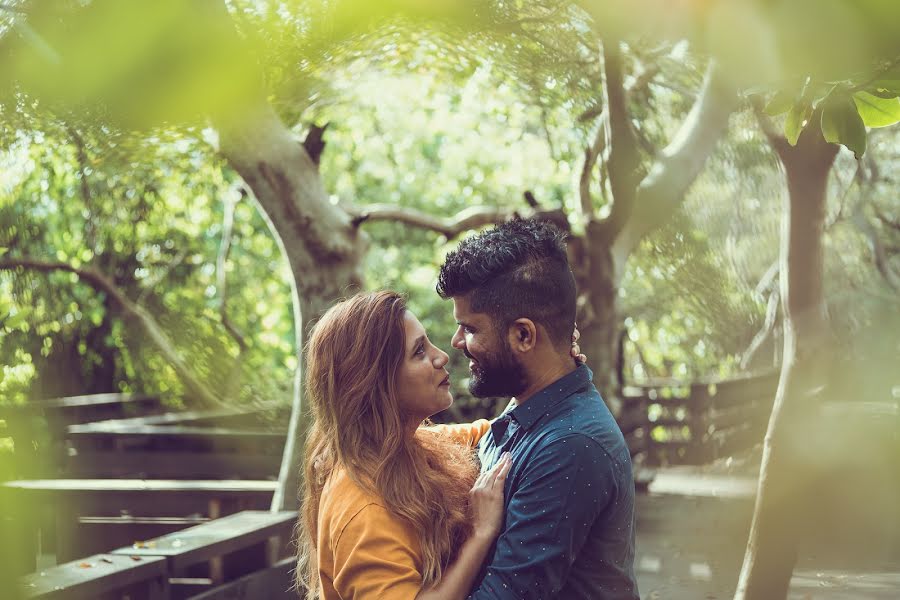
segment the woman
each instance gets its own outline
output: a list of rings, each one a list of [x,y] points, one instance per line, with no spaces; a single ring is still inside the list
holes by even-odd
[[[502,524],[504,482],[511,463],[506,455],[494,469],[480,476],[472,448],[490,427],[485,419],[466,425],[423,427],[426,418],[451,406],[447,354],[434,346],[399,294],[384,292],[358,294],[333,306],[317,323],[309,340],[306,357],[306,391],[314,421],[306,446],[305,476],[297,579],[312,599],[413,599],[424,600],[464,598]]]

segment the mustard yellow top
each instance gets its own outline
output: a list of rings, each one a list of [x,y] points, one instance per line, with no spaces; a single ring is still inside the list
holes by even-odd
[[[366,492],[353,482],[343,469],[337,469],[329,478],[322,492],[318,517],[317,556],[320,581],[320,596],[324,600],[413,600],[420,591],[422,582],[421,550],[415,534],[411,527],[389,512],[377,498]],[[489,420],[479,420],[470,424],[440,425],[430,428],[449,435],[460,443],[473,447],[490,428]]]

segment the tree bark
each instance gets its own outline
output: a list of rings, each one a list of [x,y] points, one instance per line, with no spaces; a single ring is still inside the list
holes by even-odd
[[[264,217],[288,262],[291,272],[292,304],[298,365],[295,374],[291,413],[279,477],[279,483],[271,505],[272,511],[297,509],[304,444],[308,424],[304,417],[302,402],[302,350],[305,331],[328,306],[341,297],[355,292],[362,285],[361,264],[367,241],[347,213],[332,203],[325,191],[316,163],[303,145],[275,113],[269,104],[261,100],[241,114],[239,120],[216,123],[220,137],[220,152],[242,177],[252,191]]]
[[[767,134],[785,168],[789,192],[784,202],[780,259],[780,289],[784,319],[784,348],[782,370],[765,439],[754,514],[735,600],[774,600],[786,598],[797,557],[799,532],[808,498],[807,491],[813,473],[804,459],[804,447],[812,443],[803,432],[803,418],[810,418],[821,401],[828,367],[829,331],[823,291],[823,243],[828,175],[839,147],[823,140],[815,113],[795,146],[791,147],[783,137]]]

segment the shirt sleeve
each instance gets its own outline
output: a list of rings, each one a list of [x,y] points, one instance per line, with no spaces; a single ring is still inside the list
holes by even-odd
[[[386,509],[376,504],[368,504],[345,525],[334,547],[334,588],[344,600],[413,600],[418,594],[422,586],[418,544],[409,527],[402,523]]]
[[[555,598],[565,583],[572,564],[585,542],[595,520],[617,493],[612,460],[599,444],[584,435],[572,435],[548,443],[535,454],[517,477],[518,483],[509,501],[504,528],[497,541],[496,548],[481,584],[468,596],[472,600],[519,599],[540,599]]]
[[[475,447],[483,436],[490,430],[490,421],[485,419],[480,419],[471,423],[457,424],[445,424],[437,425],[427,428],[429,429],[449,436],[459,443],[471,447]]]

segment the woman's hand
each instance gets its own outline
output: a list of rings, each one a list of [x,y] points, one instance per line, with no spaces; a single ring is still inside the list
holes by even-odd
[[[474,536],[493,540],[499,533],[502,526],[504,514],[504,486],[506,478],[511,466],[511,458],[509,452],[505,452],[497,463],[489,470],[479,476],[470,492],[470,503],[473,519]]]
[[[432,587],[421,589],[415,600],[461,600],[467,597],[484,560],[490,548],[502,528],[504,512],[504,484],[511,465],[511,459],[507,451],[493,468],[480,475],[470,491],[470,505],[472,512],[474,532],[462,545],[456,559],[444,572],[440,581]]]
[[[578,329],[576,323],[572,337],[572,345],[570,351],[570,355],[579,363],[586,363],[587,359],[586,355],[582,354],[580,348],[579,344],[577,342],[581,335]]]

